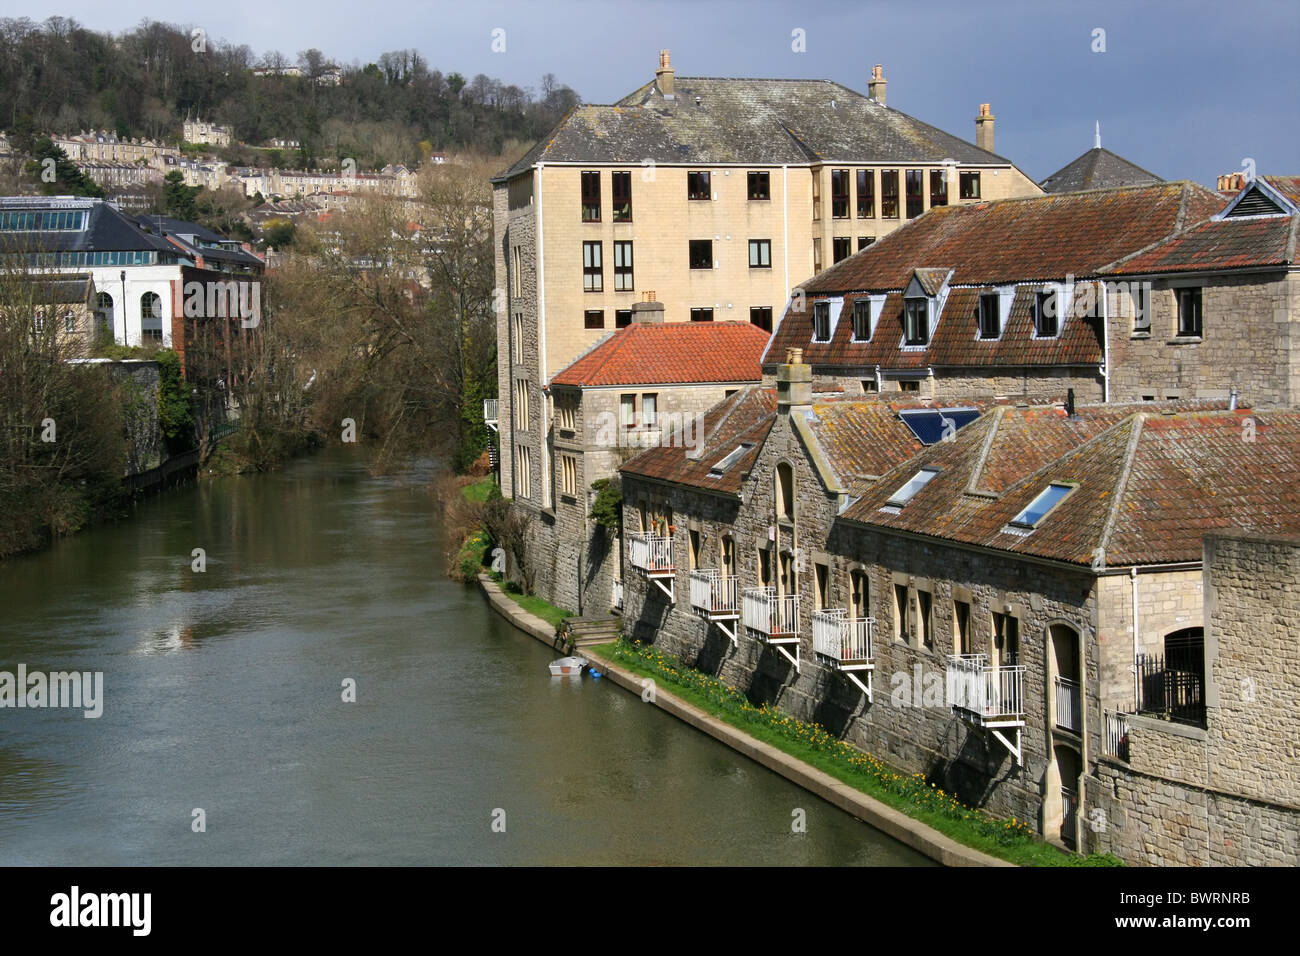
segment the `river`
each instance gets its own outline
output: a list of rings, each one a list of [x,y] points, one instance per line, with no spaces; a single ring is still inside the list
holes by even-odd
[[[554,653],[492,613],[478,592],[444,578],[442,557],[448,549],[423,473],[373,478],[352,449],[295,461],[278,474],[211,480],[142,501],[127,520],[89,530],[38,554],[0,562],[0,670],[103,672],[102,716],[87,719],[79,709],[0,708],[0,865],[344,865],[351,864],[928,865],[929,860],[602,679],[551,679],[545,666]],[[806,814],[806,831],[791,832],[796,808]],[[196,548],[203,548],[204,572],[193,571]],[[347,680],[355,681],[355,702],[344,702]]]

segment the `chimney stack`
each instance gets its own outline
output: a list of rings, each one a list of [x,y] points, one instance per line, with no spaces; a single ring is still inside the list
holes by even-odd
[[[883,66],[879,64],[874,66],[871,78],[868,85],[868,96],[883,106],[886,104],[886,81],[883,74]]]
[[[989,103],[982,103],[980,107],[980,111],[975,121],[976,125],[976,145],[981,149],[991,153],[994,152],[994,125],[995,117],[991,112],[991,107]]]
[[[788,414],[792,408],[809,408],[812,403],[812,375],[811,366],[803,362],[801,348],[788,348],[786,356],[786,362],[778,367],[776,380],[778,403],[778,414]]]
[[[633,304],[632,313],[632,323],[637,324],[662,324],[665,320],[665,304],[656,300],[653,292],[648,294],[644,300]]]
[[[661,94],[666,98],[670,99],[675,98],[675,73],[670,64],[670,50],[660,50],[659,55],[659,67],[656,73],[656,81]]]

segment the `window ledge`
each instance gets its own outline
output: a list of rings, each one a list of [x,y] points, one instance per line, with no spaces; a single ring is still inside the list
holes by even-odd
[[[1151,339],[1151,332],[1135,332],[1130,334],[1130,339]]]
[[[1184,335],[1182,336],[1177,336],[1167,341],[1166,345],[1177,345],[1198,344],[1203,341],[1203,336],[1198,336]]]

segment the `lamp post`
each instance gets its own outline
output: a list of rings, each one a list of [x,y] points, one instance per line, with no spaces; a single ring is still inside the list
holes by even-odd
[[[124,269],[120,271],[120,278],[122,289],[122,304],[121,315],[123,322],[123,346],[128,346],[127,331],[127,317],[126,278],[126,273]]]

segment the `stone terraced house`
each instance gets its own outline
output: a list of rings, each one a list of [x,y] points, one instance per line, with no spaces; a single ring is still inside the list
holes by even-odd
[[[1080,402],[1227,399],[1234,390],[1254,407],[1289,407],[1300,403],[1300,277],[1296,264],[1300,178],[1278,176],[1255,179],[1225,204],[1221,195],[1189,182],[1068,193],[934,210],[804,284],[793,298],[763,360],[767,381],[788,348],[800,348],[819,382],[830,381],[859,394],[902,391],[936,399],[964,395],[1062,401],[1072,388]]]
[[[1282,538],[1300,533],[1300,412],[1252,410],[1214,401],[1094,405],[892,401],[812,392],[812,370],[796,353],[778,369],[776,387],[746,388],[708,413],[702,449],[649,449],[622,466],[626,537],[625,632],[842,737],[908,772],[923,772],[990,812],[1030,821],[1050,841],[1143,863],[1277,863],[1295,859],[1300,839],[1294,745],[1297,718],[1284,685],[1294,663],[1300,548]],[[1252,704],[1237,701],[1248,678]],[[1223,766],[1206,771],[1210,752]]]
[[[1220,195],[1193,183],[1184,182],[1009,200],[933,210],[858,254],[805,282],[792,298],[764,360],[769,377],[788,348],[800,348],[818,380],[829,379],[856,393],[905,392],[938,399],[965,394],[1063,400],[1071,387],[1081,402],[1138,399],[1109,385],[1117,336],[1128,334],[1134,302],[1127,289],[1113,284],[1100,294],[1105,268],[1212,216],[1224,207]],[[1237,347],[1237,336],[1212,335],[1207,327],[1206,343],[1217,352],[1229,353]],[[1139,286],[1137,308],[1146,309]]]

